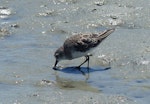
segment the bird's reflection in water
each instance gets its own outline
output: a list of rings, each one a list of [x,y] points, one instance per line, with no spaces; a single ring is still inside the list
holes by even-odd
[[[109,67],[101,68],[103,67],[95,69],[91,68],[87,69],[87,67],[80,67],[80,71],[77,67],[76,69],[76,66],[72,66],[74,67],[68,67],[59,69],[56,71],[60,71],[64,73],[72,74],[77,75],[75,74],[80,74],[84,76],[86,81],[90,78],[90,73],[96,72],[105,71],[111,69],[111,67]]]
[[[74,69],[74,67],[66,67],[68,68],[64,68],[60,70],[55,71],[54,76],[55,74],[56,79],[55,77],[55,81],[43,80],[41,81],[40,86],[42,82],[42,85],[53,85],[58,87],[62,89],[69,90],[79,90],[88,91],[95,92],[99,92],[101,91],[97,88],[90,85],[88,80],[86,78],[84,79],[79,79],[82,77],[77,77],[81,75],[82,75],[80,71]],[[86,75],[87,73],[89,77],[90,74],[89,74],[90,73],[95,72],[101,71],[105,71],[109,69],[110,69],[110,67],[97,69],[91,69],[91,67],[89,71],[89,73],[88,72],[87,71],[85,67],[82,67],[82,71],[83,69]],[[65,75],[62,76],[64,77],[60,77],[58,74],[59,71],[67,74]],[[75,79],[71,77],[73,76],[71,75],[75,76]],[[85,78],[85,75],[84,76]],[[67,77],[69,78],[66,78]]]
[[[62,89],[71,90],[81,90],[95,92],[99,92],[99,90],[98,89],[93,87],[89,84],[88,84],[86,80],[81,81],[77,80],[73,80],[60,77],[59,77],[57,73],[56,74],[56,86],[57,86]]]

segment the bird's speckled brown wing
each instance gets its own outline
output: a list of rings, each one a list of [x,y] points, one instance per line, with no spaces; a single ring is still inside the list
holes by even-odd
[[[97,40],[98,35],[96,34],[89,34],[85,35],[81,35],[81,37],[76,43],[74,46],[76,50],[77,51],[84,52],[90,50],[92,48],[93,48],[98,45],[98,38]]]
[[[100,33],[96,34],[81,34],[75,35],[67,39],[64,43],[64,48],[68,50],[71,48],[74,48],[75,51],[84,52],[85,52],[97,46],[98,45],[108,36],[115,30],[113,29],[108,29],[110,30],[106,30]]]
[[[69,50],[70,48],[74,48],[74,50],[82,52],[84,52],[88,50],[93,47],[94,47],[99,44],[98,41],[99,43],[98,39],[98,35],[96,34],[77,34],[79,35],[75,35],[67,39],[64,43],[64,47]]]

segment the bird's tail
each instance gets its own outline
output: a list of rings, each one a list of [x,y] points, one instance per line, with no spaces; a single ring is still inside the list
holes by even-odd
[[[108,36],[115,31],[115,28],[111,29],[109,29],[104,31],[104,32],[99,33],[99,41],[101,41],[107,37]]]

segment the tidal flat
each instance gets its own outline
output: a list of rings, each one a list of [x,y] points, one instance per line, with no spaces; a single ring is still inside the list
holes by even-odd
[[[123,0],[125,1],[117,0],[43,0],[0,0],[0,75],[0,104],[149,104],[150,100],[150,37],[149,39],[150,33],[150,4],[149,0]],[[78,33],[97,33],[109,28],[116,28],[115,32],[113,33],[101,44],[97,48],[94,55],[90,59],[90,67],[91,67],[89,79],[85,81],[85,76],[70,67],[78,65],[84,60],[84,57],[69,61],[64,61],[59,64],[63,69],[56,72],[52,68],[55,62],[54,53],[57,48],[61,46],[66,38]],[[86,71],[86,63],[81,70]],[[108,70],[104,70],[107,66],[112,67]]]

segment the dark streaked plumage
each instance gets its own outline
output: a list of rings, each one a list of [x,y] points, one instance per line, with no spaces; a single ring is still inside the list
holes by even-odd
[[[71,37],[67,39],[66,40],[63,45],[64,46],[62,46],[56,50],[55,54],[54,55],[56,59],[56,61],[53,69],[57,70],[56,69],[56,66],[59,61],[62,60],[72,60],[72,59],[84,56],[86,57],[86,60],[80,65],[78,67],[80,70],[80,66],[84,64],[87,60],[88,62],[88,69],[89,67],[89,55],[91,54],[89,54],[92,49],[96,47],[108,36],[116,29],[109,29],[97,34],[80,34],[74,35]]]

